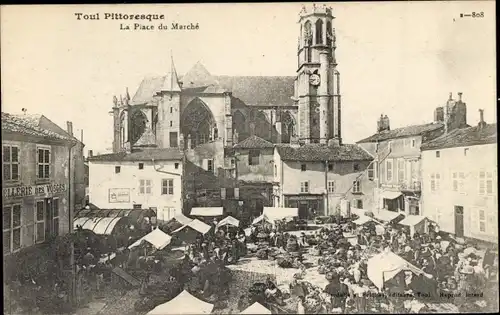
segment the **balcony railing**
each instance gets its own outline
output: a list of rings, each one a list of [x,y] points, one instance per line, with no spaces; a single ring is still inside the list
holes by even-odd
[[[405,182],[403,182],[399,184],[400,190],[405,191],[421,191],[421,182],[419,181],[413,181],[409,183]]]

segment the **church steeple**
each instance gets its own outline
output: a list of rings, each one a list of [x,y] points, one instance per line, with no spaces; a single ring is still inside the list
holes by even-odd
[[[336,68],[337,64],[335,56],[336,43],[335,32],[333,25],[334,16],[331,8],[325,5],[317,6],[313,4],[313,8],[307,9],[303,7],[299,15],[299,21],[300,29],[298,47],[298,64],[295,95],[299,111],[299,139],[307,143],[325,143],[334,138],[340,141],[340,81],[339,74]]]

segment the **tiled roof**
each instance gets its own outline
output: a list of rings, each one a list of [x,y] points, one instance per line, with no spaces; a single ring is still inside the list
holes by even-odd
[[[141,147],[145,147],[156,146],[156,137],[152,130],[150,128],[146,128],[144,132],[134,145],[134,146]]]
[[[116,162],[123,161],[150,161],[153,159],[160,161],[163,160],[181,160],[183,157],[183,153],[177,148],[167,148],[163,149],[145,149],[136,151],[129,153],[124,152],[107,154],[93,156],[88,158],[89,161],[107,161],[111,162],[116,161]]]
[[[245,149],[249,149],[270,148],[274,148],[274,145],[270,142],[257,136],[253,135],[238,143],[233,146],[233,148]]]
[[[486,124],[481,128],[478,126],[460,129],[456,129],[422,145],[420,149],[424,150],[441,149],[447,148],[470,146],[477,145],[492,144],[497,142],[497,125],[496,124]]]
[[[24,115],[14,115],[2,112],[1,115],[2,128],[2,132],[9,132],[52,139],[70,141],[75,141],[75,139],[71,137],[62,135],[57,133],[50,130],[45,129],[38,126],[41,115],[31,115],[24,117]]]
[[[290,106],[295,104],[291,98],[294,94],[294,83],[295,77],[291,76],[217,76],[216,79],[221,87],[231,92],[235,98],[236,97],[243,101],[247,106]]]
[[[311,162],[316,161],[360,161],[365,160],[370,161],[374,159],[369,153],[359,146],[355,144],[343,144],[339,146],[331,146],[316,144],[311,144],[298,147],[291,147],[290,145],[278,144],[276,146],[280,155],[282,160],[295,161],[307,161]]]
[[[182,89],[200,89],[199,92],[210,93],[222,93],[227,91],[232,92],[233,96],[240,99],[248,106],[289,106],[295,104],[291,98],[294,94],[294,76],[212,76],[203,65],[199,62],[182,77],[177,75],[175,70],[171,70],[169,75],[157,77],[149,77],[144,79],[141,83],[133,98],[131,103],[136,105],[143,104],[150,102],[155,94],[162,90],[168,90],[179,91],[177,81],[175,77],[182,82]]]
[[[431,123],[419,125],[413,125],[395,129],[387,131],[383,131],[375,134],[369,137],[359,141],[356,143],[372,142],[381,141],[398,138],[422,135],[424,133],[436,130],[443,127],[445,124],[437,122],[439,123]]]

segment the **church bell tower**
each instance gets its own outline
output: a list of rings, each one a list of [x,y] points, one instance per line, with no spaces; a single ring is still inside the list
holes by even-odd
[[[324,5],[320,7],[315,5],[308,11],[304,6],[299,15],[300,33],[298,41],[298,66],[295,84],[295,100],[298,106],[299,118],[299,141],[306,143],[317,143],[326,144],[331,138],[341,143],[341,121],[340,80],[339,73],[336,68],[337,64],[335,56],[336,43],[335,30],[333,26],[334,17],[331,8]]]

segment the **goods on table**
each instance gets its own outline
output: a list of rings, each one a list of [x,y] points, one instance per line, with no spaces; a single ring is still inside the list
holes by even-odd
[[[290,237],[287,241],[286,247],[286,251],[289,252],[295,252],[299,250],[299,248],[298,243],[296,238],[292,237]]]
[[[262,260],[267,259],[268,259],[268,249],[266,248],[262,248],[258,250],[256,254],[257,258]]]

